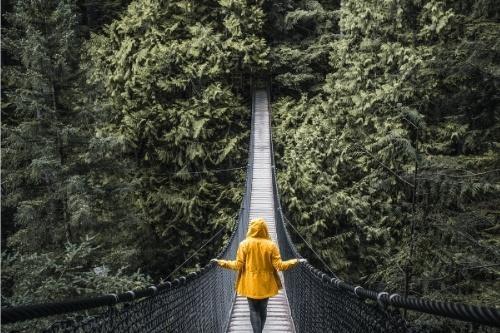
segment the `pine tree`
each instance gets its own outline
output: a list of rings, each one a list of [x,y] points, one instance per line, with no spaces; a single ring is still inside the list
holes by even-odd
[[[127,265],[119,261],[115,264],[102,260],[103,254],[111,251],[96,245],[96,234],[103,230],[97,222],[106,217],[98,217],[95,202],[99,194],[99,188],[90,188],[91,180],[86,155],[95,120],[87,108],[91,103],[80,74],[81,35],[77,7],[75,1],[17,1],[5,16],[7,23],[5,27],[3,41],[9,60],[3,70],[2,139],[2,223],[4,244],[2,244],[2,297],[7,303],[16,304],[54,300],[65,297],[102,292],[102,287],[139,285],[148,279],[141,274],[119,269]],[[109,278],[100,280],[93,270],[97,266],[109,269]],[[32,331],[34,323],[17,327]],[[39,327],[47,326],[47,321],[42,321]],[[37,279],[33,280],[33,274],[42,274]]]
[[[336,1],[325,1],[308,0],[304,1],[273,1],[267,3],[267,25],[265,29],[268,39],[273,43],[270,56],[270,61],[274,76],[274,89],[294,94],[296,96],[302,93],[314,94],[320,89],[326,74],[329,70],[328,55],[332,43],[338,36],[338,27],[335,9],[339,8]]]
[[[291,96],[280,99],[275,105],[277,146],[281,171],[278,178],[290,219],[340,276],[385,289],[404,291],[408,281],[409,292],[436,298],[492,304],[498,295],[496,261],[490,259],[497,243],[494,239],[495,206],[498,202],[498,129],[497,79],[495,72],[498,67],[497,55],[498,25],[493,18],[498,16],[488,0],[476,3],[431,1],[424,3],[408,2],[343,1],[339,12],[341,37],[329,47],[330,68],[321,90],[297,98],[296,93],[282,92]],[[415,324],[429,324],[441,329],[470,330],[426,316]],[[313,254],[297,239],[301,250],[312,258]],[[413,188],[415,172],[417,188]],[[417,194],[414,207],[411,199]]]
[[[258,8],[242,2],[229,2],[198,4],[184,1],[163,2],[152,0],[144,2],[133,2],[121,19],[112,23],[102,35],[95,35],[89,42],[89,58],[94,63],[90,69],[89,81],[102,91],[99,104],[108,106],[104,112],[110,112],[98,131],[102,141],[123,143],[117,170],[107,177],[118,177],[132,185],[128,198],[138,217],[140,231],[137,236],[141,261],[136,263],[157,276],[164,276],[192,252],[196,250],[194,244],[200,244],[221,226],[232,225],[241,195],[243,173],[239,171],[215,173],[209,170],[238,168],[245,164],[245,143],[247,139],[249,114],[241,98],[234,94],[232,75],[239,72],[251,72],[253,67],[266,64],[266,48],[261,39],[255,34],[244,35],[242,30],[258,32],[260,16]],[[207,258],[220,243],[193,258]],[[167,262],[164,257],[176,258]]]
[[[68,240],[72,240],[72,227],[70,223],[69,208],[71,192],[71,182],[67,178],[72,175],[72,169],[78,168],[78,162],[70,157],[80,149],[77,140],[81,133],[71,106],[73,80],[76,70],[78,44],[77,23],[77,16],[74,5],[71,1],[42,1],[34,3],[19,1],[7,18],[10,27],[6,32],[4,40],[8,54],[15,60],[14,64],[5,68],[4,80],[6,86],[2,128],[4,136],[2,153],[3,155],[4,195],[3,206],[15,209],[14,219],[18,232],[9,240],[13,246],[24,251],[30,251],[46,247],[56,247]]]

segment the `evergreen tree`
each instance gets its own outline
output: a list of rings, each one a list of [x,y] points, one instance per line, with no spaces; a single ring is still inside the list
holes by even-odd
[[[314,0],[292,1],[270,1],[265,4],[267,17],[266,28],[267,38],[272,44],[270,59],[271,66],[274,76],[273,88],[297,96],[301,93],[314,94],[318,92],[329,70],[328,57],[332,43],[338,35],[338,26],[336,18],[338,1],[318,1]]]
[[[340,277],[391,290],[405,291],[408,283],[409,293],[443,299],[492,304],[498,296],[497,263],[491,256],[495,249],[494,207],[498,204],[498,133],[498,62],[497,57],[498,23],[491,19],[497,15],[488,1],[479,3],[392,1],[381,3],[373,1],[343,1],[339,14],[342,37],[332,43],[330,50],[330,72],[321,91],[298,98],[285,97],[276,103],[276,130],[281,168],[278,178],[290,218]],[[470,329],[437,318],[421,317],[418,322],[458,331]],[[300,244],[300,249],[308,254],[308,248]],[[415,172],[417,189],[413,189]],[[411,205],[416,192],[415,208]]]
[[[15,60],[14,64],[4,69],[5,98],[2,127],[4,137],[2,150],[3,158],[4,194],[3,207],[12,207],[15,211],[14,218],[18,231],[9,241],[13,246],[24,251],[30,251],[42,248],[56,247],[73,238],[70,212],[71,182],[78,182],[77,178],[70,179],[79,162],[70,157],[83,147],[77,147],[79,136],[83,135],[71,106],[78,51],[77,16],[74,5],[71,1],[44,1],[32,2],[20,1],[15,4],[14,11],[6,16],[10,26],[5,35],[4,42],[9,55]]]
[[[378,288],[470,303],[493,304],[498,298],[498,207],[500,203],[499,52],[499,9],[494,0],[465,1],[419,0],[270,1],[222,0],[197,1],[185,0],[15,1],[3,5],[2,145],[2,295],[7,303],[15,304],[129,289],[163,278],[220,228],[231,229],[241,200],[250,118],[247,95],[255,79],[272,73],[273,91],[278,98],[273,108],[279,184],[289,219],[341,278]],[[469,332],[475,328],[421,315],[413,324],[430,326],[439,331]],[[206,262],[225,242],[221,237],[192,258],[191,268]],[[297,238],[299,250],[318,266],[313,254]],[[29,324],[14,328],[29,331]]]
[[[137,236],[141,260],[137,264],[158,276],[164,275],[197,248],[193,245],[202,242],[223,225],[232,225],[235,213],[241,199],[243,175],[241,171],[211,172],[216,169],[230,169],[245,165],[249,114],[241,99],[231,89],[231,73],[240,71],[251,72],[253,66],[265,64],[266,49],[262,39],[250,32],[259,28],[259,8],[240,2],[229,2],[196,4],[184,1],[161,2],[161,1],[132,2],[124,16],[106,28],[104,34],[94,36],[89,43],[89,58],[96,64],[91,67],[89,79],[102,93],[99,105],[108,105],[109,116],[98,131],[104,140],[123,144],[119,159],[121,167],[109,172],[132,186],[129,198],[139,217],[140,232]],[[195,259],[209,257],[217,246],[200,253]],[[243,26],[249,34],[244,36]],[[165,257],[174,259],[166,262]]]
[[[102,261],[102,255],[110,250],[96,245],[94,235],[89,242],[88,235],[101,231],[95,222],[100,219],[95,213],[94,202],[99,191],[89,185],[89,167],[86,157],[89,138],[94,132],[95,117],[88,112],[89,98],[80,75],[79,61],[81,49],[81,34],[76,1],[17,1],[5,16],[3,47],[9,60],[3,68],[2,107],[2,241],[2,296],[6,303],[15,304],[46,301],[79,295],[103,292],[101,288],[120,285],[125,288],[146,282],[145,276],[128,271],[119,271],[121,267]],[[109,272],[108,278],[100,280],[94,271],[94,267],[106,267]],[[33,330],[33,324],[23,325],[17,328]],[[44,275],[33,280],[33,274]]]

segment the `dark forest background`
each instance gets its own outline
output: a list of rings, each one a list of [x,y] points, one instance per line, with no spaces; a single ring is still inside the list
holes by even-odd
[[[340,278],[372,287],[428,298],[497,306],[499,296],[500,136],[500,8],[495,0],[401,0],[379,1],[275,0],[138,1],[2,0],[2,304],[20,304],[123,291],[160,281],[222,227],[226,235],[194,256],[189,269],[204,266],[228,237],[242,198],[249,136],[251,82],[265,76],[272,85],[274,137],[277,152],[278,180],[287,216]],[[410,323],[438,331],[471,332],[489,329],[410,313]],[[326,269],[297,237],[297,247],[315,266]]]

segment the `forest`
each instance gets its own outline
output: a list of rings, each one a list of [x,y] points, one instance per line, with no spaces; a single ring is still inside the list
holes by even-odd
[[[2,230],[2,305],[15,305],[129,290],[163,280],[191,254],[191,263],[176,274],[185,274],[206,264],[228,239],[243,196],[249,139],[251,90],[257,78],[269,82],[272,94],[272,126],[281,201],[289,220],[321,256],[321,262],[296,234],[291,233],[300,253],[318,268],[333,270],[340,278],[377,289],[422,297],[499,307],[500,289],[500,7],[496,0],[202,0],[2,0],[2,167],[1,208]],[[408,313],[408,321],[431,332],[494,332],[490,328],[472,326],[435,316]],[[196,254],[197,247],[223,227],[222,237]],[[19,330],[30,331],[30,324],[21,324]]]

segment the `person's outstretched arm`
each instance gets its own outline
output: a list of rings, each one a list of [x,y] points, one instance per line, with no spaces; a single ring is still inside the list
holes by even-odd
[[[274,244],[272,252],[272,263],[275,269],[279,271],[283,271],[291,268],[298,264],[299,260],[297,259],[291,259],[286,261],[282,261],[278,247]]]
[[[244,266],[245,262],[245,255],[243,247],[240,245],[238,248],[237,253],[236,260],[227,260],[217,259],[216,261],[218,265],[224,268],[230,269],[238,271],[239,270]]]

